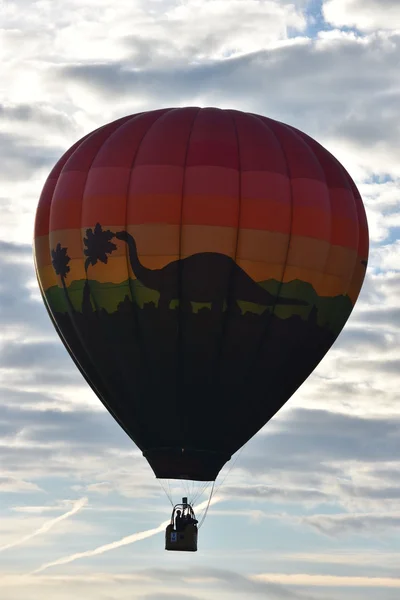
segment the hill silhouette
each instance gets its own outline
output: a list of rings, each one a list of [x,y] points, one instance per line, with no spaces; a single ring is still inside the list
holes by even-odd
[[[285,283],[271,279],[258,283],[273,295],[279,288],[281,297],[289,300],[295,293],[297,299],[303,300],[305,304],[299,305],[287,304],[274,306],[274,315],[280,319],[287,319],[296,314],[302,321],[307,321],[314,306],[318,312],[317,321],[319,326],[325,327],[337,335],[350,314],[353,306],[349,296],[340,295],[333,297],[322,297],[317,294],[311,284],[297,280]],[[94,280],[90,281],[91,296],[96,298],[96,304],[92,303],[93,311],[98,307],[109,313],[115,312],[119,304],[124,301],[126,297],[133,299],[135,304],[142,310],[146,304],[151,304],[157,307],[160,295],[157,291],[147,288],[137,279],[128,279],[118,284],[110,282],[102,283]],[[46,296],[50,304],[56,312],[65,313],[69,310],[63,289],[57,286],[53,286],[46,291]],[[86,279],[71,282],[68,288],[69,297],[74,308],[78,312],[82,312],[82,305],[83,295]],[[271,307],[260,304],[238,300],[237,303],[241,313],[260,315],[270,311]],[[210,308],[209,303],[201,303],[191,302],[194,313],[204,308]],[[174,310],[179,306],[178,298],[172,298],[169,309]],[[225,303],[223,310],[227,308]]]

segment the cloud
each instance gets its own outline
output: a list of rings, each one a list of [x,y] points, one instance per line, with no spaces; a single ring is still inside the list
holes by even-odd
[[[375,252],[372,257],[371,266],[378,268],[382,270],[393,271],[400,271],[400,240],[396,240],[395,242],[380,246]]]
[[[353,566],[369,569],[373,567],[376,573],[383,572],[397,574],[398,554],[395,552],[390,552],[380,549],[360,549],[342,548],[336,550],[332,549],[329,552],[323,553],[317,551],[305,552],[299,552],[283,554],[282,557],[291,561],[296,564],[321,563],[328,565],[355,565]],[[323,568],[327,571],[327,566]]]
[[[71,126],[74,127],[74,120],[69,116],[50,105],[43,102],[30,104],[26,103],[5,104],[0,103],[0,123],[3,123],[3,127],[12,131],[19,130],[18,126],[25,126],[25,133],[31,134],[36,132],[32,127],[33,124],[37,125],[48,132],[53,129],[59,132],[67,133]],[[31,126],[26,131],[26,125]]]
[[[395,178],[388,177],[380,179],[379,177],[364,183],[359,184],[359,189],[367,209],[368,215],[370,239],[373,243],[377,243],[387,240],[390,236],[393,229],[398,227],[399,211],[399,181]]]
[[[15,506],[11,508],[13,512],[30,514],[35,515],[43,514],[51,512],[57,512],[64,509],[71,504],[71,500],[63,500],[51,505],[33,505],[29,506],[25,505],[21,506]]]
[[[152,57],[157,56],[157,50],[162,49],[160,58],[171,59],[179,55],[194,59],[213,56],[225,57],[232,53],[249,52],[263,46],[272,40],[285,39],[289,28],[303,29],[307,23],[298,3],[255,0],[244,2],[240,0],[204,0],[200,3],[196,0],[187,0],[183,3],[177,0],[151,3],[141,1],[121,2],[113,7],[101,0],[96,4],[88,0],[83,5],[72,1],[63,6],[62,15],[50,5],[39,5],[35,16],[24,14],[17,22],[13,23],[11,14],[3,35],[11,56],[16,55],[19,60],[29,56],[34,60],[60,60],[60,55],[70,60],[91,60],[122,55],[127,46],[131,51],[132,64],[140,63],[141,53],[137,51],[137,45],[144,44]],[[38,20],[42,23],[51,23],[52,27],[41,27],[42,39],[38,35]],[[20,47],[21,31],[26,31],[26,47]]]
[[[233,502],[247,499],[253,502],[283,505],[297,505],[297,509],[301,514],[307,507],[332,505],[339,514],[344,514],[345,522],[338,521],[343,528],[348,528],[353,515],[358,513],[380,515],[383,501],[388,517],[392,512],[395,517],[400,510],[399,479],[396,475],[397,461],[396,439],[400,421],[391,415],[379,417],[375,414],[368,418],[348,414],[292,408],[285,411],[264,428],[263,432],[252,439],[242,452],[228,480],[221,489],[222,493]],[[363,520],[365,530],[370,525],[374,530],[375,520]]]
[[[322,491],[315,489],[301,489],[300,487],[291,489],[287,487],[283,489],[279,487],[247,484],[242,486],[223,486],[223,495],[227,497],[246,498],[263,501],[267,500],[271,502],[285,503],[292,502],[308,504],[317,504],[332,501],[332,497]]]
[[[235,593],[248,596],[251,594],[267,597],[271,600],[316,600],[313,596],[305,595],[301,592],[293,591],[265,578],[244,575],[230,570],[198,566],[194,574],[186,573],[176,569],[168,571],[163,569],[146,570],[155,580],[162,578],[166,580],[181,578],[188,583],[192,581],[197,583],[203,581],[206,583],[212,583],[214,591],[215,585],[219,586],[223,585],[225,589],[228,589]]]
[[[40,535],[46,534],[49,531],[59,523],[69,518],[77,513],[88,504],[88,498],[81,498],[74,503],[72,508],[67,512],[54,519],[50,520],[46,522],[39,528],[35,531],[22,537],[11,543],[1,546],[0,547],[0,552],[2,552],[23,544]]]
[[[371,485],[369,486],[355,485],[343,482],[341,482],[341,486],[349,496],[352,496],[356,498],[363,497],[367,497],[373,499],[385,500],[396,499],[400,499],[400,486],[385,486],[379,485],[379,487]]]
[[[45,168],[49,170],[63,153],[62,148],[58,147],[47,147],[43,144],[39,144],[22,135],[0,132],[0,150],[2,157],[0,168],[0,178],[4,180],[13,180],[19,176],[23,172],[25,177],[29,177],[38,170]]]
[[[41,491],[40,487],[34,483],[22,480],[15,477],[2,475],[0,478],[0,493],[17,493],[36,492]]]
[[[156,528],[133,534],[115,542],[101,546],[93,550],[78,553],[62,558],[58,559],[55,561],[47,563],[43,565],[31,573],[31,575],[40,573],[51,567],[67,564],[79,559],[98,555],[120,547],[140,541],[157,534],[163,532],[170,521],[169,520],[162,523]]]
[[[257,455],[262,456],[268,469],[271,465],[282,466],[284,462],[288,468],[292,464],[296,470],[299,461],[311,460],[314,455],[319,462],[349,459],[347,460],[376,461],[389,460],[396,456],[395,444],[396,437],[400,427],[400,419],[392,416],[385,418],[363,417],[342,413],[335,413],[325,410],[315,410],[295,408],[274,422],[274,431],[268,433],[268,424],[265,430],[266,434],[255,438],[254,443],[258,446]],[[366,440],[375,440],[375,445],[367,444]],[[241,463],[246,459],[242,454]]]
[[[28,244],[24,244],[10,243],[4,240],[0,240],[0,255],[2,260],[7,260],[16,261],[18,256],[19,257],[30,260],[32,256],[32,246]]]
[[[400,485],[400,465],[395,461],[388,464],[390,465],[375,466],[375,468],[372,468],[370,472],[371,476],[385,481],[398,482]]]
[[[273,575],[270,582],[264,574],[254,575],[241,574],[231,570],[197,566],[194,573],[187,567],[183,568],[152,568],[138,570],[133,574],[131,568],[129,573],[109,573],[79,574],[70,576],[64,575],[55,575],[51,577],[41,575],[27,576],[18,579],[12,576],[5,577],[2,581],[2,586],[6,586],[15,593],[16,587],[21,585],[21,580],[35,590],[40,584],[45,585],[48,590],[50,585],[58,589],[67,585],[69,589],[81,589],[86,584],[90,585],[87,594],[94,591],[94,595],[87,597],[100,598],[106,600],[125,598],[126,589],[129,589],[129,597],[139,600],[166,600],[170,598],[178,598],[178,600],[213,600],[217,594],[223,600],[228,600],[232,595],[240,597],[266,597],[270,600],[325,600],[325,596],[318,596],[291,589],[274,580]],[[107,596],[107,586],[112,586],[112,596]],[[153,591],[144,591],[150,587]],[[164,589],[168,585],[168,592]]]
[[[359,311],[354,319],[356,321],[369,324],[370,325],[388,325],[394,328],[400,328],[400,309],[394,307],[392,308],[385,308],[385,310],[379,309],[380,308]],[[356,342],[357,344],[357,339],[367,344],[370,339],[376,349],[377,344],[383,347],[387,347],[391,344],[385,337],[385,330],[376,331],[361,329],[352,329],[348,328],[343,334],[340,339],[342,346],[344,339],[348,339],[350,344]]]
[[[44,478],[59,482],[72,480],[81,482],[81,490],[85,493],[98,493],[105,488],[99,482],[108,481],[107,490],[129,498],[159,497],[161,490],[148,465],[141,453],[106,411],[82,410],[82,406],[66,404],[63,411],[63,402],[59,400],[57,409],[51,409],[50,398],[47,405],[42,396],[35,411],[33,397],[30,406],[21,405],[17,408],[10,406],[3,408],[0,420],[0,442],[3,469],[6,476],[13,479],[7,479],[7,488],[29,491],[37,488],[37,482]],[[14,398],[18,398],[18,394],[14,394]],[[40,402],[45,402],[41,408]]]
[[[369,360],[367,359],[361,363],[361,368],[366,371],[371,370],[378,371],[382,373],[389,373],[395,376],[400,376],[400,359],[389,359],[387,360],[383,359]],[[360,362],[355,359],[352,361],[345,360],[348,367],[354,367],[355,371],[360,365]]]
[[[176,593],[172,594],[168,593],[154,593],[150,594],[143,595],[143,600],[203,600],[200,596],[189,595]]]
[[[41,342],[33,342],[27,343],[23,341],[18,341],[10,342],[3,347],[1,364],[2,368],[35,369],[39,368],[49,370],[57,369],[65,361],[66,355],[66,350],[59,340],[55,337],[54,341],[49,342],[45,341]],[[71,362],[71,371],[75,368]]]
[[[36,301],[32,298],[31,283],[35,281],[32,258],[32,247],[25,244],[21,245],[0,241],[0,266],[1,270],[0,289],[0,321],[1,327],[0,342],[6,337],[21,340],[21,332],[47,336],[51,335],[56,337],[43,303]]]
[[[114,486],[109,482],[98,482],[100,483],[95,483],[90,485],[86,488],[88,492],[92,493],[96,493],[104,496],[110,494],[113,490],[114,492]]]
[[[355,27],[362,31],[373,31],[379,29],[393,29],[395,30],[400,28],[400,8],[397,0],[325,0],[323,3],[323,13],[326,21],[331,24],[338,27]]]
[[[279,574],[271,573],[255,575],[254,580],[260,581],[281,583],[286,585],[303,586],[315,586],[327,588],[334,587],[348,587],[396,588],[400,588],[400,578],[395,577],[391,578],[387,577],[365,577],[333,575],[314,575],[297,573],[289,574],[283,573]]]
[[[330,536],[336,536],[344,534],[361,534],[369,537],[374,532],[381,532],[385,530],[391,531],[396,530],[400,527],[400,513],[396,514],[391,513],[385,514],[381,512],[381,514],[357,514],[315,515],[304,517],[300,521],[309,525],[321,533]]]
[[[341,349],[352,351],[360,350],[364,351],[368,349],[373,351],[389,349],[392,345],[385,335],[386,331],[366,328],[377,323],[379,323],[381,318],[384,318],[386,323],[389,323],[390,315],[388,318],[380,316],[392,311],[388,310],[382,311],[378,309],[373,310],[360,312],[353,318],[353,322],[361,322],[364,326],[362,328],[349,326],[344,329],[336,343]],[[394,324],[391,320],[389,324]],[[364,324],[368,323],[367,327]]]

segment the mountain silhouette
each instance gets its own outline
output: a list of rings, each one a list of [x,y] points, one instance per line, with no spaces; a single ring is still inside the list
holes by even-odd
[[[244,301],[266,306],[283,305],[306,305],[306,301],[295,299],[277,297],[263,288],[248,275],[232,258],[222,253],[210,252],[197,253],[185,258],[171,262],[160,269],[149,269],[140,262],[134,237],[126,231],[120,231],[115,234],[116,238],[127,243],[129,251],[129,258],[132,270],[136,277],[145,287],[156,290],[160,293],[159,307],[168,308],[171,301],[176,298],[180,289],[183,302],[211,303],[213,311],[222,311],[225,299],[228,294],[230,302]]]

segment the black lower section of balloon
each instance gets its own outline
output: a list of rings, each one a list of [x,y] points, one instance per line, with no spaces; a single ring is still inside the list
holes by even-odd
[[[142,452],[144,456],[147,459],[157,478],[205,481],[214,481],[223,466],[231,458],[230,454],[203,451],[190,448],[157,448]]]
[[[336,338],[331,331],[318,325],[315,311],[311,311],[308,322],[295,315],[285,319],[269,314],[242,313],[233,306],[226,315],[215,314],[207,308],[194,312],[169,309],[161,310],[151,303],[141,308],[127,298],[111,315],[104,310],[53,314],[67,344],[101,400],[132,439],[146,455],[157,477],[173,478],[185,476],[195,480],[213,480],[227,459],[263,426],[281,407],[314,369]],[[203,453],[179,454],[182,448],[195,448]]]

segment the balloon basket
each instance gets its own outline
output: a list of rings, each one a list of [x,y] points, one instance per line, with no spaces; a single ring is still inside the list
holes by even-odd
[[[166,529],[165,538],[165,549],[169,551],[180,551],[197,552],[197,545],[198,531],[196,525],[190,525],[186,526],[184,531],[176,531],[173,526],[174,525],[169,524]]]

